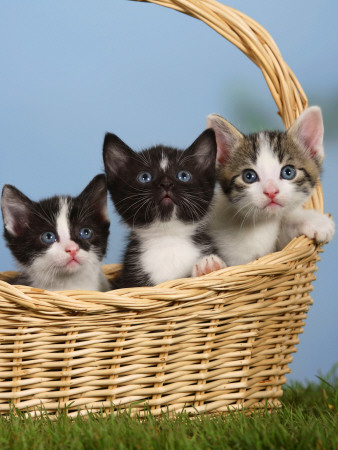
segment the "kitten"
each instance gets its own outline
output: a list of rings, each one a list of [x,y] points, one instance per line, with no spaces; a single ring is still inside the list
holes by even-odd
[[[118,287],[151,286],[168,280],[204,274],[221,268],[225,265],[216,255],[216,249],[212,240],[205,230],[208,209],[214,193],[216,148],[215,133],[211,130],[205,130],[186,151],[160,145],[136,153],[115,135],[107,133],[104,140],[103,155],[109,190],[117,211],[126,225],[130,228],[129,242],[123,260],[123,268]]]
[[[286,132],[274,131],[264,131],[245,136],[222,117],[212,114],[207,117],[207,126],[215,129],[217,144],[217,158],[219,187],[215,197],[209,224],[209,230],[220,251],[220,255],[228,265],[240,265],[282,248],[294,237],[304,234],[320,243],[328,242],[334,235],[334,222],[329,217],[314,210],[304,210],[302,206],[310,196],[320,174],[324,155],[323,142],[323,122],[320,108],[315,106],[306,109]]]
[[[4,235],[8,246],[23,272],[13,284],[22,284],[52,291],[56,290],[75,289],[106,291],[110,289],[110,284],[101,271],[100,263],[106,251],[109,232],[109,220],[107,210],[107,198],[106,177],[102,174],[95,177],[78,197],[63,196],[57,196],[36,202],[31,200],[13,186],[5,185],[2,192],[1,205],[4,223]]]

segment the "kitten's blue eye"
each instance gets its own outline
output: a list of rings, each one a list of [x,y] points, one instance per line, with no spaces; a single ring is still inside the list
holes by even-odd
[[[141,172],[138,176],[137,178],[139,182],[143,183],[147,183],[151,181],[152,180],[152,176],[151,173],[147,172]]]
[[[79,234],[82,239],[90,239],[93,235],[93,231],[89,228],[85,227],[80,229]]]
[[[292,180],[296,175],[296,169],[292,166],[291,165],[287,165],[281,169],[281,178],[288,180]]]
[[[44,232],[41,236],[41,240],[44,244],[49,245],[53,243],[57,240],[56,235],[54,232],[46,231],[48,232]]]
[[[188,171],[182,170],[183,171],[179,171],[176,176],[177,176],[177,179],[182,182],[189,182],[191,179],[191,175]]]
[[[258,181],[258,176],[256,172],[254,170],[250,169],[247,169],[243,171],[242,176],[243,181],[250,184],[255,182]]]

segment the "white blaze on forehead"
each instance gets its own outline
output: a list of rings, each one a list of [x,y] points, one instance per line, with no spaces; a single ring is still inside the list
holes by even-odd
[[[66,198],[60,198],[60,208],[59,213],[56,220],[56,228],[60,241],[64,243],[69,241],[71,238],[70,239],[70,234],[68,216],[69,206],[68,202]]]
[[[161,169],[164,171],[168,168],[169,163],[168,158],[162,155],[162,158],[160,164]]]
[[[279,161],[278,156],[275,154],[267,137],[264,133],[259,133],[259,151],[256,164],[259,177],[261,182],[264,183],[268,181],[274,181],[276,184],[279,183],[280,177],[281,165]]]

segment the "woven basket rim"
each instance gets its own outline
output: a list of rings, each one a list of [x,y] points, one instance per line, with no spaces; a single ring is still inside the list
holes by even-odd
[[[43,304],[64,311],[66,306],[68,313],[84,311],[87,315],[103,313],[106,308],[107,313],[112,313],[112,307],[121,312],[126,311],[145,311],[149,313],[156,310],[165,308],[174,303],[190,303],[203,290],[213,289],[232,290],[238,285],[237,291],[243,288],[243,284],[239,284],[244,278],[249,286],[251,281],[260,276],[274,277],[294,271],[299,260],[313,257],[319,251],[319,246],[314,244],[312,240],[304,236],[301,236],[292,240],[283,250],[266,255],[245,265],[230,266],[210,273],[197,278],[185,278],[168,281],[155,286],[118,289],[104,292],[81,290],[50,291],[33,287],[8,284],[3,278],[13,278],[19,273],[14,271],[0,273],[0,288],[9,295],[12,301],[29,310],[33,311],[39,308],[37,299],[41,296],[43,300]],[[103,271],[109,279],[109,274],[117,272],[121,269],[121,264],[108,264],[102,266]],[[290,260],[295,260],[295,264],[290,265]],[[90,302],[92,309],[87,309]]]

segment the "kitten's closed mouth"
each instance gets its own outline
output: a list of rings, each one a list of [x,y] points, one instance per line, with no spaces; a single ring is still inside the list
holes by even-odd
[[[283,206],[279,203],[273,200],[272,200],[267,204],[265,205],[264,209],[270,207],[274,208],[281,207]]]
[[[167,194],[164,194],[160,200],[160,203],[163,204],[168,205],[174,203],[175,203],[175,202],[171,194],[169,193],[165,193]]]
[[[76,258],[73,258],[66,263],[66,267],[72,268],[76,268],[77,267],[81,264],[80,263]]]

